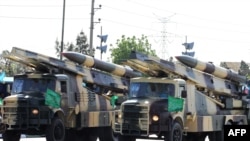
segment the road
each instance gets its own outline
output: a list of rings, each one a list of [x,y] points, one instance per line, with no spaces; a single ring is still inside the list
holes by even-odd
[[[22,138],[20,141],[46,141],[46,139],[45,138]],[[144,140],[144,139],[138,139],[136,141],[157,141],[157,140]],[[1,138],[0,141],[4,141]],[[98,140],[99,141],[99,140]],[[158,140],[159,141],[159,140]]]
[[[19,141],[46,141],[46,139],[44,138],[23,138]],[[158,140],[153,140],[139,139],[135,140],[138,141],[160,141]],[[206,137],[206,140],[204,141],[209,141]],[[0,141],[2,141],[2,139],[0,139]]]

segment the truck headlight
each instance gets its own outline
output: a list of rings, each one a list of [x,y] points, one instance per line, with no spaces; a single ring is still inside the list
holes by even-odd
[[[118,113],[118,118],[121,119],[122,118],[122,114],[120,113]]]
[[[153,121],[156,122],[159,120],[159,116],[157,115],[153,115],[152,118]]]
[[[32,109],[32,113],[33,115],[37,115],[39,112],[39,110],[37,109]]]

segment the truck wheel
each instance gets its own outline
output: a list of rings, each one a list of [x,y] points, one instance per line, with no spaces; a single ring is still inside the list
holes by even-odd
[[[165,141],[182,141],[182,136],[183,132],[182,127],[178,122],[174,122],[173,127],[172,125],[172,130],[168,132],[167,133],[165,137]]]
[[[65,128],[63,122],[60,118],[55,117],[55,118],[52,119],[52,123],[47,127],[46,134],[46,140],[49,141],[64,141],[65,135]]]
[[[130,136],[119,135],[121,134],[117,135],[118,139],[118,141],[136,141],[136,139],[137,138]]]
[[[99,140],[102,141],[118,141],[118,139],[117,134],[116,136],[111,127],[103,127],[98,129],[99,133],[98,132],[99,136]]]
[[[2,135],[3,141],[19,141],[21,136],[21,133],[20,133],[16,131],[6,130],[8,131],[5,131]]]

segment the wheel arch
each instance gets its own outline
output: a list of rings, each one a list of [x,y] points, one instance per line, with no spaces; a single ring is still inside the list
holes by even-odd
[[[225,125],[232,124],[242,123],[243,125],[247,125],[247,117],[244,115],[228,115],[224,117],[224,123]]]
[[[65,114],[63,110],[61,109],[54,109],[53,112],[52,117],[56,117],[60,118],[63,122],[64,124],[65,120]]]
[[[178,122],[181,126],[183,129],[184,125],[183,121],[181,117],[178,116],[174,118],[176,119],[173,120],[173,124],[175,122]]]

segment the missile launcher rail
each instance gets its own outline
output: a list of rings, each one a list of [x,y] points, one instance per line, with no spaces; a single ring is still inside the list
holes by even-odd
[[[160,77],[166,76],[174,78],[181,78],[185,80],[189,80],[193,82],[199,88],[203,88],[214,93],[216,95],[234,96],[238,96],[239,93],[241,88],[246,84],[244,80],[246,80],[247,79],[242,76],[238,75],[238,77],[240,81],[233,81],[226,79],[220,78],[214,75],[194,69],[195,68],[188,67],[178,62],[174,62],[168,61],[155,57],[147,55],[137,52],[132,52],[130,58],[125,62],[124,63],[132,68],[137,70],[149,76]],[[236,74],[233,75],[236,76]]]
[[[76,74],[81,75],[84,77],[84,82],[91,83],[103,86],[116,88],[119,89],[127,89],[127,88],[129,84],[129,80],[127,76],[127,78],[111,74],[102,70],[94,69],[80,65],[78,65],[70,61],[65,61],[61,60],[41,54],[27,50],[22,49],[17,47],[13,47],[11,53],[4,57],[14,61],[15,61],[23,64],[36,69],[36,71],[46,72],[48,73],[53,72],[68,71]]]

